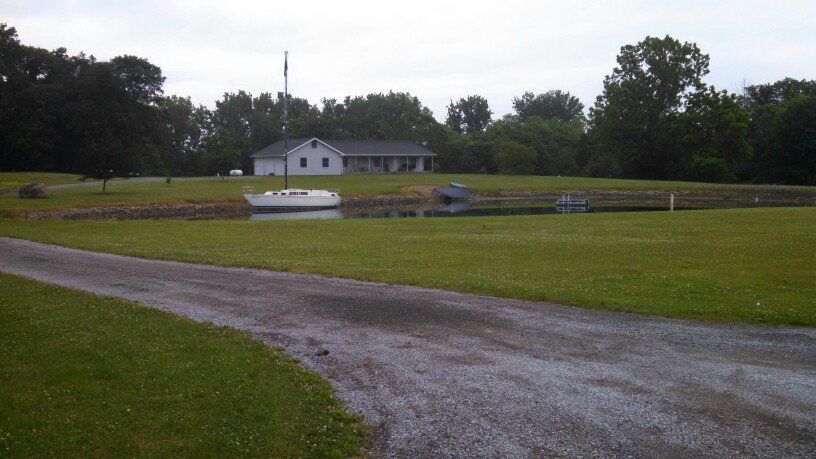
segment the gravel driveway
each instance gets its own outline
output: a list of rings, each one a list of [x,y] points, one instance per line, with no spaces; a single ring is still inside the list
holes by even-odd
[[[361,411],[373,426],[373,454],[384,456],[538,456],[547,455],[728,456],[816,456],[816,329],[703,323],[579,309],[552,304],[498,299],[426,289],[274,272],[165,262],[85,252],[0,237],[0,270],[51,283],[134,300],[190,317],[248,330],[271,344],[283,346],[294,356],[329,379],[352,410]]]

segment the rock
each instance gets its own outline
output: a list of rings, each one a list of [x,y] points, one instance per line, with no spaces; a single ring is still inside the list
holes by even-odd
[[[325,349],[323,349],[315,353],[315,356],[324,356],[329,354],[329,351]]]
[[[40,183],[30,183],[20,188],[18,192],[20,198],[49,198],[47,188],[44,184]]]

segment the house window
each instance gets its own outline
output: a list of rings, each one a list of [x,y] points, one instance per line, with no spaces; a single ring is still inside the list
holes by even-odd
[[[323,158],[322,159],[322,167],[327,168],[329,167],[329,158],[325,157]]]
[[[317,148],[317,141],[316,139],[311,141],[311,148]]]
[[[306,168],[307,166],[307,158],[303,157],[304,158],[300,158],[300,167],[302,168]]]

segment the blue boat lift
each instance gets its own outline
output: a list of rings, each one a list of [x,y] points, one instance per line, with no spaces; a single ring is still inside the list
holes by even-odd
[[[442,201],[449,203],[453,201],[462,201],[466,200],[471,196],[472,192],[467,186],[454,182],[450,182],[448,187],[439,187],[434,189],[434,191]]]

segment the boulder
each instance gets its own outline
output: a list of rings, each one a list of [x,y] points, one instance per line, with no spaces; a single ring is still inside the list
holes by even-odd
[[[30,183],[20,188],[18,192],[20,198],[49,198],[47,188],[44,184],[40,183]]]

